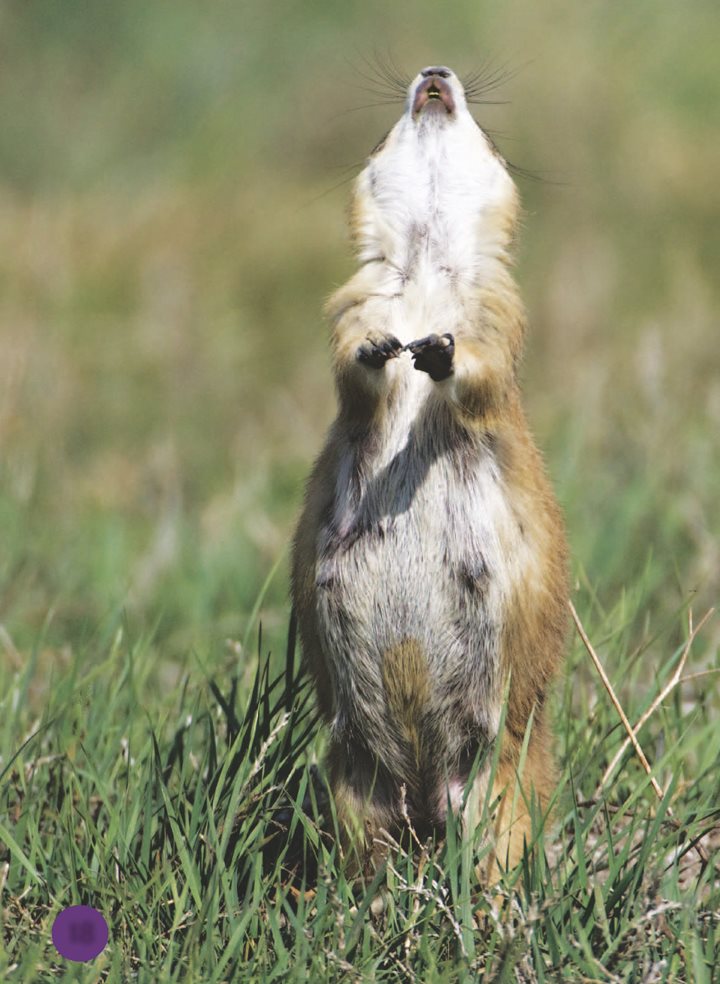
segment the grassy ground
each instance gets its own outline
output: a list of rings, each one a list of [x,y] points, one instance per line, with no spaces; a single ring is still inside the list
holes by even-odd
[[[138,981],[321,980],[486,980],[714,981],[720,973],[720,942],[717,938],[719,815],[717,800],[720,742],[711,700],[682,701],[678,690],[648,722],[641,737],[665,793],[658,799],[634,756],[627,752],[608,783],[601,776],[622,739],[614,709],[587,679],[587,660],[580,646],[574,646],[557,716],[563,770],[556,807],[559,830],[544,842],[540,828],[534,853],[503,879],[494,898],[476,891],[472,845],[450,832],[446,842],[414,858],[397,850],[364,893],[354,894],[338,865],[334,842],[321,832],[333,826],[332,808],[310,764],[318,745],[312,703],[289,653],[286,669],[276,675],[263,659],[250,687],[206,677],[202,660],[195,663],[163,709],[148,699],[151,639],[134,638],[127,624],[117,623],[97,642],[97,664],[87,677],[78,658],[58,682],[53,701],[3,775],[2,835],[6,853],[3,919],[6,939],[0,967],[9,980]],[[640,651],[628,652],[622,638],[632,607],[603,615],[595,610],[590,621],[625,681],[641,694],[627,710],[639,718],[655,688],[632,684],[647,678],[647,662],[653,659],[659,685],[667,681],[681,656],[664,634],[646,638]],[[86,969],[63,962],[53,950],[48,931],[61,907],[83,903],[103,911],[111,927],[111,945]],[[3,747],[17,747],[36,665],[34,658],[20,674],[4,708]],[[392,900],[379,918],[367,912],[379,887],[388,885]],[[311,871],[311,894],[291,871]]]
[[[531,318],[530,346],[524,370],[527,407],[568,519],[576,581],[574,602],[633,722],[669,681],[688,638],[688,609],[697,621],[719,596],[720,358],[717,347],[720,135],[712,124],[720,99],[715,45],[720,15],[710,2],[686,8],[643,0],[623,11],[561,2],[435,5],[253,3],[207,9],[179,0],[171,7],[7,2],[0,9],[0,789],[1,976],[18,981],[301,979],[453,980],[486,971],[488,980],[720,980],[718,848],[720,761],[717,617],[706,624],[693,644],[683,677],[639,733],[664,796],[661,802],[631,750],[604,784],[600,782],[625,736],[581,642],[575,639],[555,702],[561,767],[554,835],[501,887],[509,906],[499,923],[471,884],[468,851],[451,837],[417,869],[402,855],[392,861],[393,904],[380,920],[367,916],[371,893],[354,899],[311,820],[311,791],[330,822],[321,777],[310,771],[323,746],[294,664],[286,665],[288,611],[285,549],[306,473],[332,411],[332,388],[320,310],[323,298],[353,268],[344,233],[345,178],[398,114],[363,91],[379,32],[408,72],[439,58],[467,73],[487,56],[521,70],[495,94],[511,104],[478,108],[508,158],[550,180],[519,179],[526,212],[517,273]],[[82,900],[102,909],[111,925],[111,945],[85,970],[59,960],[50,942],[50,925],[59,908]],[[305,845],[318,858],[318,894],[298,900],[282,867]],[[281,820],[293,828],[286,858],[273,834]]]

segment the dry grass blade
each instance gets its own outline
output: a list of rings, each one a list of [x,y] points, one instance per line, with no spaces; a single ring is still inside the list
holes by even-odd
[[[568,599],[568,605],[579,634],[595,666],[627,732],[627,742],[632,744],[639,759],[650,779],[651,784],[659,800],[663,800],[665,792],[652,774],[651,766],[637,738],[636,730],[648,719],[644,716],[634,730],[632,726],[593,647],[572,602]],[[674,677],[682,671],[692,641],[714,611],[711,607],[693,632],[691,620],[689,638]],[[700,843],[695,843],[693,848],[704,865],[708,863],[708,856]],[[679,829],[680,826],[674,818],[671,808],[667,806],[667,814],[673,824]],[[606,777],[602,778],[599,789],[603,786]],[[661,695],[657,702],[663,699]]]
[[[652,770],[648,760],[639,743],[637,737],[606,673],[587,635],[575,608],[569,599],[568,605],[579,634],[619,715],[628,735],[628,740],[632,743],[638,757],[649,777],[654,790],[660,801],[664,796],[664,791],[652,774]]]
[[[636,736],[647,721],[672,691],[677,686],[704,674],[696,674],[683,678],[682,673],[688,658],[693,641],[715,611],[712,607],[706,613],[696,627],[693,628],[692,611],[688,611],[688,639],[676,669],[669,681],[638,720],[632,731]],[[624,741],[604,773],[595,793],[595,797],[597,798],[617,767],[631,741],[630,735]]]

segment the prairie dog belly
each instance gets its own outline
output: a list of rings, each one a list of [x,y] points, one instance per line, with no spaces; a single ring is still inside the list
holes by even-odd
[[[335,737],[351,732],[383,742],[394,736],[392,757],[403,742],[394,692],[397,678],[404,679],[405,667],[388,663],[411,645],[415,682],[403,695],[415,718],[431,721],[434,715],[444,715],[445,748],[434,747],[434,754],[448,760],[456,759],[469,732],[479,732],[489,740],[497,734],[500,705],[499,639],[506,606],[513,587],[513,571],[522,571],[524,545],[506,495],[491,444],[444,416],[442,405],[423,399],[423,393],[407,388],[385,433],[343,448],[335,480],[335,496],[331,520],[320,529],[317,573],[319,635],[336,694]],[[455,707],[456,725],[447,724]]]

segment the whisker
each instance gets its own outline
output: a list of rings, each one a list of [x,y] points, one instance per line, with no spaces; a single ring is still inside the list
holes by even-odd
[[[359,56],[368,66],[372,74],[368,74],[359,66],[346,58],[346,62],[351,69],[366,82],[370,84],[375,90],[374,94],[388,96],[399,94],[400,90],[395,84],[387,84],[387,89],[382,83],[388,80],[379,79],[377,73],[361,53]],[[402,94],[405,95],[404,89]]]
[[[391,52],[388,47],[384,63],[390,74],[395,81],[405,89],[409,86],[412,79],[399,69],[396,64]]]
[[[351,173],[317,195],[306,201],[296,209],[298,212],[316,203],[338,189],[351,182],[356,176],[357,170],[358,172],[365,162],[348,166],[340,166],[351,170],[355,173]]]
[[[489,79],[507,70],[510,64],[509,58],[502,62],[499,62],[497,56],[492,56],[485,59],[476,71],[472,73],[468,76],[468,82],[471,83]]]
[[[509,68],[509,62],[497,68],[490,76],[472,81],[465,88],[467,98],[468,91],[472,98],[473,97],[492,91],[514,79],[532,63],[532,59],[513,68]]]
[[[403,86],[406,91],[411,82],[411,78],[404,74],[398,67],[394,60],[389,50],[388,53],[388,58],[398,80]]]
[[[473,96],[469,98],[466,93],[466,102],[470,104],[479,105],[508,105],[512,102],[509,100],[489,100],[480,98],[477,96]]]
[[[378,107],[389,106],[397,106],[397,99],[387,99],[380,101],[361,105],[348,108],[333,115],[328,118],[328,122],[339,118],[347,114]]]
[[[392,98],[395,103],[399,102],[398,96],[394,91],[392,92],[376,87],[358,85],[357,88],[362,91],[379,98]]]
[[[369,76],[360,70],[359,73],[368,81],[377,85],[381,79],[388,85],[390,92],[396,92],[405,94],[405,88],[400,80],[396,79],[384,70],[381,65],[375,64],[360,52],[360,57],[371,74]]]
[[[568,182],[559,180],[555,178],[547,177],[545,173],[541,171],[531,170],[515,164],[505,158],[506,168],[514,175],[537,183],[551,185],[557,187],[564,187],[568,186]]]
[[[490,59],[486,59],[475,71],[466,76],[461,80],[465,86],[469,86],[473,84],[490,71],[492,63]]]
[[[399,89],[406,89],[402,78],[398,77],[388,65],[386,61],[382,58],[377,49],[375,49],[374,54],[376,69],[389,84]]]
[[[468,77],[464,85],[465,91],[472,96],[480,95],[493,90],[513,79],[529,65],[531,60],[514,67],[509,66],[511,62],[507,61],[502,64],[495,66],[489,63],[477,72]]]
[[[463,80],[463,84],[466,89],[476,88],[480,89],[492,82],[497,76],[501,75],[501,68],[494,66],[488,61],[477,71]]]
[[[516,142],[518,138],[509,134],[507,131],[487,128],[488,127],[483,127],[483,132],[489,136],[493,141],[500,140],[504,142]]]

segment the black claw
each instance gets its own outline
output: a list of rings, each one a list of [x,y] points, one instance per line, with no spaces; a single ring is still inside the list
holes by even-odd
[[[404,348],[399,340],[393,335],[378,334],[376,335],[369,335],[366,342],[360,346],[357,352],[357,359],[370,368],[379,369],[383,367],[389,359],[396,358]]]
[[[442,335],[432,334],[410,343],[405,347],[411,354],[416,369],[427,373],[435,381],[441,381],[453,374],[454,338],[449,332]]]

